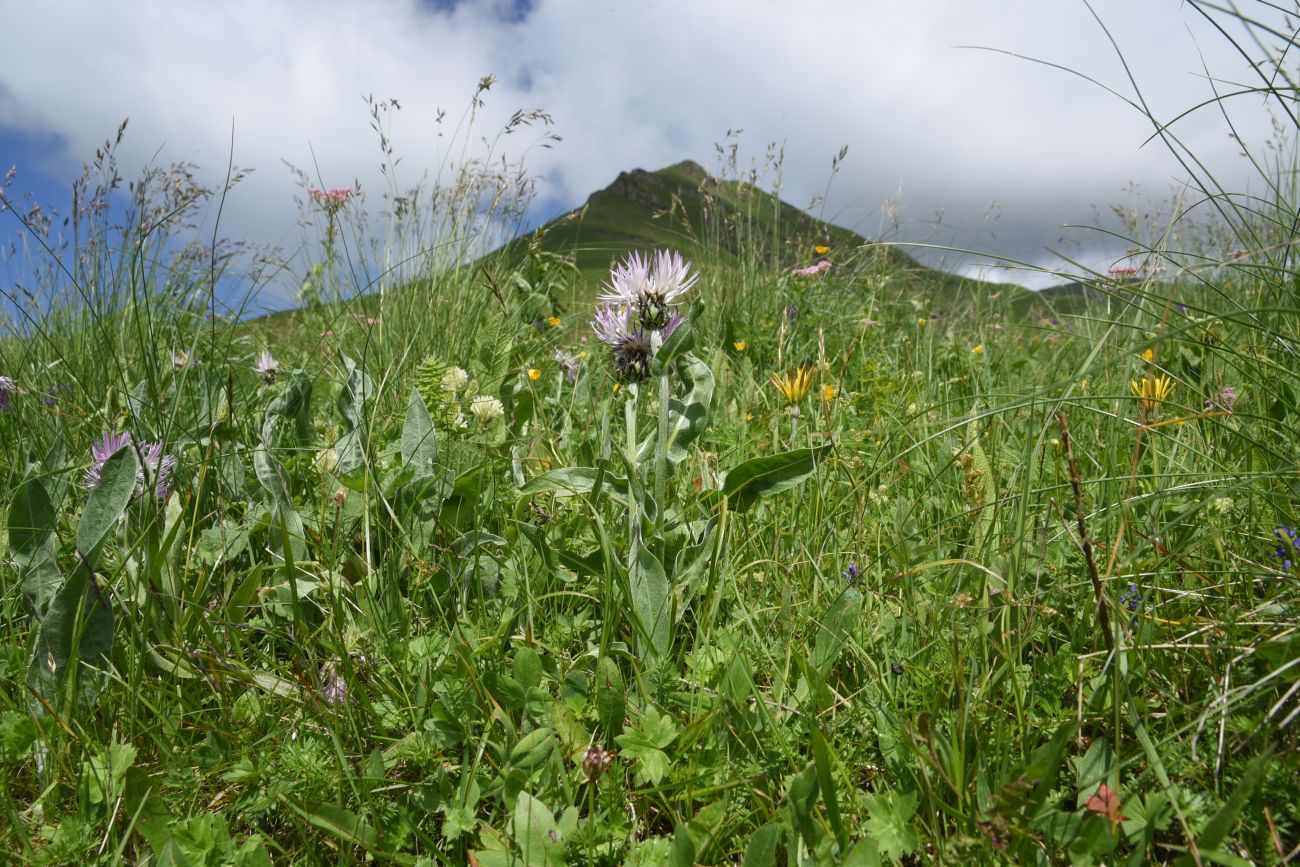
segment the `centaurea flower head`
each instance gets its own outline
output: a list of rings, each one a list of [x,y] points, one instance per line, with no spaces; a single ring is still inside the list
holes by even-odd
[[[561,367],[565,380],[571,383],[576,381],[581,365],[581,360],[579,356],[569,353],[557,348],[554,352],[554,359]]]
[[[691,273],[690,264],[676,251],[660,250],[654,253],[652,259],[633,252],[612,270],[610,280],[605,286],[605,292],[598,296],[598,301],[630,309],[642,330],[659,330],[664,328],[671,318],[679,300],[697,281],[698,273]]]
[[[171,454],[164,455],[162,441],[145,444],[140,450],[140,464],[137,470],[136,482],[136,495],[142,493],[147,482],[152,481],[155,495],[160,500],[165,500],[172,488],[172,475],[178,460]],[[146,480],[146,469],[149,474]]]
[[[12,397],[18,390],[15,380],[7,376],[0,376],[0,410],[7,411],[12,411],[11,400]]]
[[[117,433],[105,432],[100,442],[91,444],[92,466],[87,470],[86,483],[88,491],[94,491],[99,487],[102,481],[101,472],[108,458],[124,447],[131,443],[131,435],[127,432]]]
[[[650,374],[653,350],[650,338],[644,329],[633,328],[633,311],[629,306],[607,303],[597,309],[593,322],[593,330],[601,341],[610,346],[613,352],[616,379],[622,383],[635,383],[645,380]],[[677,324],[670,319],[665,325],[672,323],[674,329]]]
[[[271,354],[268,350],[263,350],[258,356],[252,369],[254,373],[258,375],[268,384],[273,384],[279,367],[279,363]]]

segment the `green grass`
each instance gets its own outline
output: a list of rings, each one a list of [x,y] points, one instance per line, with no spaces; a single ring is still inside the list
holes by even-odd
[[[1126,281],[1101,277],[1057,307],[923,270],[894,250],[831,231],[739,180],[712,182],[682,163],[645,181],[668,196],[638,209],[616,190],[597,194],[586,214],[468,268],[453,259],[379,293],[241,323],[207,316],[202,268],[86,230],[105,267],[86,277],[102,304],[71,304],[0,346],[0,371],[19,385],[0,421],[6,543],[0,577],[0,844],[14,863],[351,863],[478,864],[1273,863],[1293,856],[1300,834],[1296,721],[1300,716],[1297,573],[1275,556],[1275,530],[1297,521],[1297,300],[1283,183],[1274,209],[1228,211],[1220,228],[1251,253],[1151,246],[1151,260],[1189,266]],[[687,250],[700,271],[673,369],[616,390],[610,362],[586,321],[611,258],[659,245]],[[168,498],[135,491],[135,453],[119,451],[87,492],[90,447],[106,430],[129,431],[178,458]],[[768,379],[806,362],[814,378],[795,415]],[[1166,399],[1142,404],[1130,385],[1166,375],[1175,383]],[[818,279],[794,276],[821,242],[837,266]],[[281,362],[271,383],[249,369],[264,348]],[[582,357],[577,378],[567,379],[555,351]],[[453,366],[468,375],[453,391],[442,383]]]

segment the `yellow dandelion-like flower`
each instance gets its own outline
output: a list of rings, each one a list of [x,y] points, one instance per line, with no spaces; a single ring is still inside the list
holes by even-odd
[[[528,368],[527,373],[528,378],[532,381],[536,381],[540,378],[542,373],[540,369],[534,368]]]
[[[737,352],[742,352],[746,349],[747,345],[747,341],[736,341],[732,343],[734,348]]]
[[[971,350],[973,354],[978,355],[982,355],[984,352],[984,348],[983,344],[976,344]]]
[[[782,376],[775,374],[770,374],[769,380],[776,388],[789,405],[793,406],[802,401],[809,391],[815,371],[811,365],[792,368]]]
[[[1154,349],[1149,348],[1140,355],[1144,362],[1150,363],[1154,360]]]
[[[835,397],[837,392],[835,386],[831,384],[823,384],[821,394],[822,400],[827,403],[831,402]]]
[[[1169,398],[1175,386],[1175,382],[1167,375],[1162,374],[1158,377],[1144,377],[1139,381],[1130,381],[1130,388],[1133,395],[1139,401],[1142,408],[1147,412],[1152,412],[1163,402]]]
[[[917,325],[923,327],[926,323],[926,319],[922,317],[917,319]]]
[[[552,316],[547,318],[546,323],[551,327],[558,327],[561,323],[560,317]]]
[[[829,251],[829,247],[825,245],[815,245],[813,249],[817,255],[823,255]]]

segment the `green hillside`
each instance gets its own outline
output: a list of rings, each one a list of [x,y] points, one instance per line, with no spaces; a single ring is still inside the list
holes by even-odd
[[[856,233],[812,217],[774,195],[743,181],[718,179],[689,159],[652,172],[640,169],[622,172],[608,187],[592,193],[582,206],[501,247],[504,267],[515,267],[532,253],[562,257],[576,268],[577,297],[589,298],[592,288],[608,275],[611,263],[631,250],[671,247],[712,269],[749,271],[785,272],[828,258],[837,267],[887,275],[895,296],[913,298],[926,305],[949,307],[963,298],[995,295],[1021,312],[1045,310],[1031,292],[1015,285],[970,280],[925,267],[897,246],[878,245]],[[825,254],[816,253],[817,245],[829,248]]]

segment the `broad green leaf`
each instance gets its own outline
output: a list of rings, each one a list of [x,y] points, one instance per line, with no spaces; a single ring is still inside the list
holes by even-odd
[[[896,862],[900,861],[903,856],[912,854],[920,847],[920,840],[910,821],[916,810],[918,796],[913,792],[882,791],[865,796],[869,816],[866,827],[877,846],[880,856]]]
[[[10,552],[17,565],[22,591],[30,601],[38,619],[42,617],[61,585],[62,576],[58,568],[55,531],[57,516],[44,485],[39,478],[33,477],[24,481],[14,493],[8,516],[8,527]]]
[[[671,605],[672,591],[662,565],[646,545],[637,545],[637,560],[629,574],[633,612],[640,626],[638,646],[641,650],[641,657],[643,661],[653,656],[663,656],[667,654],[671,644],[672,618]]]
[[[696,847],[691,837],[687,823],[683,822],[676,827],[667,862],[668,867],[695,867]]]
[[[340,358],[348,374],[348,378],[340,390],[337,400],[337,407],[343,422],[343,432],[334,447],[339,457],[338,475],[344,477],[365,464],[365,412],[374,392],[373,382],[346,354],[340,353]]]
[[[676,738],[678,731],[676,723],[671,716],[662,713],[651,704],[637,721],[636,725],[615,739],[621,749],[621,757],[635,762],[637,767],[635,778],[639,784],[657,785],[670,769],[671,762],[665,750]]]
[[[810,740],[814,757],[814,764],[817,770],[819,788],[826,806],[827,815],[842,851],[848,847],[848,834],[840,813],[836,788],[832,774],[828,743],[814,719],[810,724]]]
[[[689,456],[688,446],[706,429],[715,385],[713,374],[708,365],[690,353],[686,353],[680,359],[677,368],[684,396],[671,398],[669,404],[668,444],[666,459],[673,469]],[[657,443],[657,431],[651,430],[637,446],[636,454],[638,462],[652,461]]]
[[[313,385],[311,376],[298,369],[292,375],[281,392],[268,404],[265,411],[262,431],[263,441],[272,448],[290,445],[297,447],[308,446],[313,440],[310,407]],[[291,436],[286,437],[283,432],[291,429]]]
[[[591,493],[601,472],[598,468],[584,467],[569,467],[551,470],[529,479],[520,489],[520,495],[525,496],[548,492],[552,492],[558,497],[584,496]],[[628,500],[628,486],[626,478],[617,476],[605,471],[603,478],[603,490],[608,490],[617,501],[626,504]]]
[[[685,319],[659,347],[655,355],[652,374],[657,377],[662,371],[664,367],[671,364],[694,347],[694,333],[690,319]]]
[[[138,461],[134,448],[128,445],[121,448],[107,459],[100,472],[100,484],[89,495],[78,525],[76,540],[77,549],[92,569],[97,562],[100,546],[112,527],[124,513],[135,490]]]
[[[253,461],[256,475],[263,488],[270,496],[274,524],[278,527],[282,525],[288,536],[288,542],[295,561],[305,560],[305,532],[301,517],[293,507],[288,490],[288,479],[281,465],[269,453],[264,447],[259,446],[254,450]]]
[[[403,426],[400,448],[404,467],[412,469],[416,479],[432,474],[438,464],[438,454],[434,434],[434,425],[425,403],[418,390],[412,389]]]
[[[93,670],[105,667],[113,644],[114,616],[109,597],[89,570],[80,566],[75,568],[53,599],[38,628],[28,666],[27,683],[35,693],[56,710],[65,711],[74,706],[85,706],[94,701],[102,687],[104,676]],[[43,704],[33,701],[33,712],[42,715],[46,712]]]
[[[782,835],[782,827],[780,823],[769,823],[759,828],[750,839],[744,851],[742,867],[774,867],[777,847]]]
[[[819,795],[819,788],[816,767],[810,763],[804,770],[792,778],[786,796],[786,802],[790,812],[793,826],[799,831],[809,849],[815,849],[821,835],[813,817],[812,812]]]
[[[540,727],[530,732],[518,741],[510,753],[509,760],[512,767],[530,773],[546,764],[556,752],[558,743],[554,730],[548,727]]]
[[[823,678],[838,659],[849,636],[857,624],[863,603],[863,596],[856,588],[848,587],[831,604],[820,622],[810,662]]]
[[[559,833],[554,815],[545,804],[527,792],[520,792],[516,799],[512,820],[512,837],[522,853],[524,864],[540,867],[563,864],[562,853],[564,842]]]
[[[755,458],[742,462],[726,474],[721,493],[728,500],[730,509],[734,511],[744,511],[754,504],[757,500],[796,487],[814,473],[818,465],[830,451],[832,445],[828,444],[814,448],[805,448],[774,455]]]
[[[1230,830],[1263,776],[1264,770],[1272,757],[1273,749],[1271,745],[1247,764],[1239,782],[1227,800],[1210,820],[1197,838],[1197,848],[1204,852],[1218,849]],[[1180,860],[1180,865],[1193,863],[1189,855]]]
[[[1100,785],[1104,783],[1118,791],[1119,787],[1118,772],[1114,753],[1108,741],[1103,738],[1099,738],[1092,743],[1082,759],[1078,760],[1077,771],[1077,807],[1082,808],[1087,800],[1096,793]]]
[[[624,718],[626,713],[626,694],[623,676],[615,660],[609,656],[600,656],[597,661],[593,678],[594,704],[599,722],[607,739],[617,736],[623,729]]]
[[[380,860],[402,865],[413,865],[416,860],[413,856],[385,851],[380,834],[372,825],[352,811],[332,804],[295,798],[287,795],[281,795],[280,800],[311,825],[333,836],[349,845],[359,846],[376,855]]]
[[[132,744],[111,743],[89,760],[82,763],[81,779],[82,795],[89,804],[99,805],[112,804],[123,792],[127,773],[134,763],[137,752]]]

